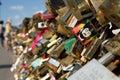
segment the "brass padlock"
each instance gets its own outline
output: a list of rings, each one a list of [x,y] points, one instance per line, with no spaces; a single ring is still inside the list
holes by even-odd
[[[104,15],[109,21],[113,23],[118,27],[120,28],[120,12],[119,14],[120,10],[120,5],[119,7],[120,1],[118,0],[106,0],[100,5],[100,9],[104,14]]]
[[[112,53],[120,56],[120,34],[117,35],[105,44],[105,46],[104,46],[106,50],[112,52]]]

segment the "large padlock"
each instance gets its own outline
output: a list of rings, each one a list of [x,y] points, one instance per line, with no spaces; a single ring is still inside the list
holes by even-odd
[[[104,15],[109,21],[113,23],[118,27],[120,27],[120,15],[119,11],[120,13],[120,8],[119,3],[120,5],[120,0],[106,0],[100,5],[100,9],[104,14]]]
[[[87,18],[93,15],[91,10],[90,9],[90,8],[85,0],[64,0],[65,3],[68,8],[70,8],[70,9],[75,17],[79,20],[83,20],[81,19]]]

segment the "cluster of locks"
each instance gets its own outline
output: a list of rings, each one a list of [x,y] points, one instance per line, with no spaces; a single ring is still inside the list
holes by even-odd
[[[24,18],[22,28],[18,31],[16,33],[12,41],[14,57],[14,63],[11,68],[11,69],[15,74],[14,73],[15,80],[120,80],[120,45],[120,8],[119,3],[120,5],[120,0],[46,0],[45,5],[47,9],[48,10],[43,13],[37,13],[32,16],[32,18]]]

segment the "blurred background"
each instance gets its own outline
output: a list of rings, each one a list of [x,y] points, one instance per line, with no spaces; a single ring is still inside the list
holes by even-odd
[[[5,49],[5,44],[4,46],[5,38],[4,36],[5,32],[6,29],[5,28],[6,24],[10,19],[11,21],[10,27],[11,26],[15,28],[20,28],[23,20],[26,17],[30,17],[37,12],[41,12],[45,11],[45,4],[44,6],[45,1],[43,0],[36,0],[32,1],[28,0],[0,0],[0,80],[14,80],[12,72],[10,72],[10,67],[11,67],[13,62],[12,58],[13,56],[13,52],[9,49]]]

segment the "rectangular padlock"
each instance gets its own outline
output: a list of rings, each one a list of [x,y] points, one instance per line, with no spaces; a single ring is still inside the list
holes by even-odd
[[[66,23],[68,19],[71,15],[73,13],[69,10],[65,13],[64,14],[61,18],[61,21],[64,23]]]
[[[70,9],[75,17],[80,21],[81,20],[88,17],[92,16],[94,14],[92,14],[90,9],[88,5],[85,0],[64,0],[65,3],[68,8],[70,8]]]
[[[79,23],[81,24],[76,25],[75,29],[74,27],[73,29],[74,30],[72,30],[75,35],[81,43],[82,45],[86,46],[87,45],[92,41],[98,36],[98,33],[96,29],[93,24],[92,24],[90,20],[86,20],[86,21]]]
[[[90,59],[88,60],[92,59],[98,49],[102,42],[102,40],[98,38],[96,38],[96,39],[92,41],[90,45],[87,49],[84,55],[83,53],[83,57],[84,56],[88,59]]]
[[[117,35],[107,42],[104,46],[106,50],[112,52],[112,53],[117,55],[120,56],[120,34]]]
[[[115,55],[114,57],[113,53],[109,52],[107,53],[97,61],[104,65],[108,65],[114,58],[115,60]]]
[[[46,62],[45,63],[46,67],[47,66],[55,72],[56,72],[60,64],[61,63],[57,60],[53,58],[51,58]]]
[[[62,53],[64,51],[64,47],[63,42],[57,45],[60,45],[58,46],[51,52],[51,56],[55,58],[58,58]]]
[[[65,36],[69,37],[73,36],[73,35],[72,31],[71,31],[64,26],[65,25],[59,24],[58,23],[57,32]]]
[[[60,62],[62,65],[67,66],[73,62],[74,60],[75,59],[71,56],[66,56],[68,57],[63,58]]]

